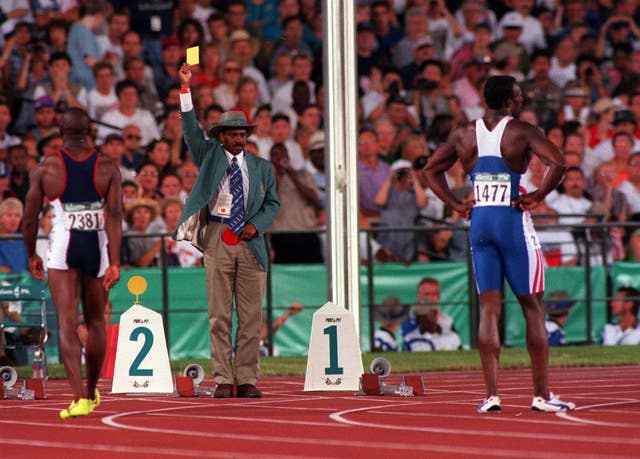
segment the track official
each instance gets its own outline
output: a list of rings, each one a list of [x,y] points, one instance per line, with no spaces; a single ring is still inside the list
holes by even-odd
[[[243,112],[230,111],[222,114],[219,122],[208,129],[208,141],[204,136],[196,119],[190,92],[191,71],[189,64],[184,64],[179,71],[181,86],[181,115],[184,138],[193,160],[199,170],[198,177],[184,207],[175,236],[177,240],[188,240],[204,251],[213,375],[217,385],[214,395],[217,399],[233,397],[233,382],[237,379],[237,397],[261,397],[261,393],[256,387],[259,365],[259,352],[261,321],[261,308],[267,276],[268,258],[263,233],[272,223],[276,217],[280,206],[276,191],[276,183],[272,165],[267,161],[244,152],[245,143],[254,126],[248,122]],[[235,372],[232,360],[232,312],[234,299],[239,323],[235,339]]]

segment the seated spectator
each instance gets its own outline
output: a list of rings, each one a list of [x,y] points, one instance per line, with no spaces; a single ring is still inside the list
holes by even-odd
[[[625,196],[628,207],[629,216],[640,216],[640,151],[636,151],[628,157],[628,162],[625,169],[628,171],[628,178],[619,185],[616,189],[622,193]]]
[[[119,169],[121,174],[122,180],[136,180],[136,175],[134,171],[126,167],[122,164],[122,159],[125,153],[124,142],[122,136],[113,132],[107,136],[100,148],[103,153],[112,159]]]
[[[389,174],[375,196],[374,203],[381,209],[379,225],[381,229],[385,227],[407,227],[414,226],[420,209],[424,208],[427,204],[427,200],[424,190],[419,181],[417,173],[408,160],[396,160],[391,167]],[[388,232],[380,231],[377,236],[377,240],[384,247],[390,249],[395,256],[403,260],[410,261],[414,259],[416,250],[416,243],[415,232],[411,231],[403,232]]]
[[[118,100],[118,108],[106,112],[100,121],[121,129],[129,125],[136,125],[140,131],[142,145],[148,145],[152,140],[160,138],[160,134],[157,123],[152,113],[147,110],[138,107],[139,99],[138,95],[139,88],[135,82],[128,80],[119,81],[115,89]],[[104,140],[109,133],[116,132],[118,130],[105,126],[100,125],[98,132],[99,139]]]
[[[167,173],[174,173],[175,169],[171,161],[171,142],[167,139],[155,139],[147,147],[147,161],[155,165],[158,171],[160,181]]]
[[[274,67],[274,71],[271,77],[268,81],[268,87],[271,95],[275,94],[279,89],[290,81],[293,65],[293,60],[291,54],[281,54],[275,58]]]
[[[292,106],[295,100],[294,95],[294,86],[296,82],[304,82],[308,87],[308,94],[309,98],[308,103],[316,103],[315,94],[316,84],[311,79],[313,68],[313,64],[312,57],[308,54],[298,54],[293,57],[292,70],[292,75],[289,81],[281,86],[273,96],[272,101],[272,113],[285,112],[287,108]]]
[[[415,305],[413,309],[417,327],[403,335],[403,350],[408,351],[426,351],[457,350],[461,348],[461,341],[459,336],[454,330],[444,330],[439,323],[442,312],[437,304],[422,304],[420,303]]]
[[[592,149],[587,150],[583,162],[583,169],[587,175],[590,175],[598,164],[603,161],[613,159],[615,155],[615,145],[628,150],[631,152],[640,151],[640,139],[634,138],[634,133],[637,128],[637,124],[634,113],[629,110],[624,109],[615,111],[613,123],[614,129],[614,134],[609,138],[603,140]],[[631,146],[627,146],[630,142]]]
[[[374,315],[375,321],[379,323],[380,327],[374,332],[374,341],[371,352],[394,352],[398,351],[398,345],[396,337],[396,331],[401,323],[406,319],[409,313],[409,306],[401,304],[400,299],[394,296],[385,297],[380,306],[376,305],[374,311]]]
[[[141,109],[150,112],[156,118],[160,117],[162,113],[163,105],[157,91],[155,83],[147,81],[145,72],[146,66],[144,60],[140,57],[129,57],[124,60],[123,67],[125,76],[125,80],[131,81],[136,84],[138,91],[138,104]]]
[[[615,317],[614,322],[606,324],[602,331],[600,343],[604,345],[636,345],[640,344],[640,328],[638,325],[638,313],[640,309],[640,293],[636,288],[624,286],[617,289],[616,297],[610,300],[611,315]]]
[[[359,205],[366,217],[380,218],[380,209],[375,202],[375,197],[381,187],[391,172],[390,167],[379,159],[378,152],[379,148],[377,134],[374,130],[364,128],[360,132],[358,138],[358,151],[359,155],[358,168]]]
[[[136,171],[136,178],[139,188],[139,197],[154,199],[158,199],[159,172],[156,165],[148,161],[141,164]]]
[[[153,67],[154,82],[157,92],[157,96],[160,101],[165,101],[169,87],[179,83],[178,72],[180,63],[183,58],[183,52],[179,40],[175,37],[165,37],[162,41],[161,56],[162,62]]]
[[[197,249],[190,243],[184,240],[176,241],[169,237],[164,239],[166,246],[168,262],[167,266],[178,266],[185,267],[202,266],[202,252]],[[176,230],[178,221],[184,206],[183,201],[177,196],[167,196],[162,201],[160,205],[160,213],[165,225],[164,231],[168,233],[172,233]],[[164,178],[173,177],[169,175]]]
[[[306,170],[295,170],[291,167],[286,147],[281,143],[277,143],[271,148],[270,157],[275,170],[278,195],[281,201],[281,209],[272,225],[270,230],[307,230],[316,228],[318,221],[318,212],[320,207],[318,190],[312,177]],[[317,234],[309,233],[294,233],[292,234],[271,234],[271,243],[274,254],[273,263],[318,263],[323,261],[320,243]]]
[[[123,242],[126,257],[123,263],[138,267],[142,267],[157,266],[161,248],[161,242],[160,238],[152,237],[136,237],[134,236],[161,232],[165,229],[154,222],[158,215],[158,205],[154,200],[146,198],[137,198],[130,201],[125,208],[125,220],[128,226]]]
[[[124,153],[122,157],[122,165],[131,171],[135,172],[142,162],[145,156],[145,151],[141,144],[142,137],[140,128],[134,124],[127,124],[122,130],[122,134],[124,149]]]
[[[177,172],[169,172],[162,177],[159,189],[162,195],[165,199],[169,197],[176,197],[180,198],[180,192],[182,189],[182,181],[180,177]]]
[[[512,76],[518,83],[522,83],[525,79],[525,75],[518,69],[519,63],[520,48],[507,42],[503,42],[494,49],[494,65],[489,72],[489,76],[504,75]]]
[[[43,96],[34,101],[34,112],[35,126],[28,132],[26,136],[32,138],[37,142],[50,135],[59,132],[59,127],[56,122],[55,111],[55,102],[48,96]]]
[[[589,148],[595,148],[600,142],[613,136],[613,123],[615,110],[615,106],[613,102],[610,98],[601,98],[594,103],[592,109],[595,116],[595,123],[587,128],[585,132],[585,142]]]
[[[427,276],[420,280],[417,287],[417,303],[425,305],[439,305],[441,297],[440,282],[435,278]],[[401,325],[403,337],[418,326],[415,314],[412,311],[409,316]],[[438,324],[445,333],[454,329],[452,317],[444,313],[440,313],[438,321]]]
[[[561,111],[558,115],[558,124],[561,125],[568,121],[578,121],[582,126],[586,126],[590,114],[589,95],[586,87],[583,86],[580,82],[570,81],[564,86],[563,93],[565,103]]]
[[[271,99],[271,95],[268,88],[266,80],[263,74],[254,64],[254,59],[260,49],[260,43],[245,30],[239,29],[232,32],[229,37],[230,48],[229,49],[229,56],[236,59],[242,71],[242,76],[254,80],[256,87],[256,105],[269,103]]]
[[[28,259],[25,245],[21,238],[16,240],[4,239],[0,240],[0,272],[26,272],[28,269]],[[22,219],[24,206],[21,201],[16,198],[8,198],[0,202],[0,235],[19,235],[20,227],[20,223]]]
[[[240,65],[236,59],[229,57],[226,61],[220,64],[218,71],[220,82],[218,86],[213,89],[213,94],[215,102],[219,104],[226,112],[237,104],[237,90],[238,84],[242,75],[242,71]]]
[[[566,340],[564,328],[564,324],[569,314],[571,309],[576,304],[575,300],[571,300],[566,290],[556,290],[549,293],[544,302],[548,318],[545,322],[545,326],[547,331],[549,345],[554,346],[558,346],[566,344]]]
[[[630,235],[628,245],[626,251],[626,256],[625,260],[630,261],[640,261],[640,229],[637,229]]]
[[[19,199],[24,203],[29,186],[28,152],[23,143],[18,145],[13,145],[8,148],[7,164],[11,171],[10,187]]]
[[[72,62],[70,56],[65,52],[55,52],[49,59],[49,72],[50,78],[37,87],[34,92],[34,99],[47,95],[53,99],[57,105],[60,101],[64,101],[68,107],[78,107],[83,109],[87,109],[87,89],[79,83],[71,82],[70,77]]]
[[[583,214],[587,213],[593,202],[585,197],[585,192],[586,184],[582,170],[576,167],[570,167],[566,172],[563,184],[565,192],[548,205],[561,215],[558,222],[562,224],[583,223],[584,218]],[[563,230],[564,236],[555,242],[561,243],[562,260],[562,264],[566,266],[570,265],[574,265],[578,263],[578,255],[575,240],[569,231]],[[562,216],[562,214],[568,214],[568,216]]]
[[[218,70],[221,60],[221,56],[219,48],[215,44],[211,43],[206,45],[202,53],[201,61],[199,66],[201,70],[200,72],[194,80],[194,86],[206,85],[213,89],[217,87],[220,83],[218,76]]]
[[[196,180],[198,175],[198,170],[195,164],[189,159],[183,162],[178,168],[178,174],[181,178],[182,188],[180,192],[180,196],[184,202],[191,191]]]

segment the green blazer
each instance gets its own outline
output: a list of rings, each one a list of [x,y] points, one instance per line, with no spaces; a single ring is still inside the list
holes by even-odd
[[[187,239],[187,237],[178,237],[182,226],[190,218],[204,210],[213,198],[229,166],[229,163],[219,139],[205,139],[193,110],[181,113],[183,136],[192,158],[199,170],[198,176],[192,190],[187,199],[178,224],[178,229],[173,236],[178,239]],[[245,222],[254,223],[260,235],[246,242],[263,271],[267,271],[269,266],[269,259],[266,248],[263,233],[274,221],[278,213],[280,205],[276,190],[276,183],[275,176],[271,163],[263,159],[250,154],[245,154],[249,180],[249,189],[245,214]],[[206,225],[207,218],[200,218],[201,224]]]

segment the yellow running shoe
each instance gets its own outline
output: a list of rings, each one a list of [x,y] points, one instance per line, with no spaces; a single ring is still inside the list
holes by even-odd
[[[99,391],[97,387],[95,389],[94,395],[94,399],[90,401],[93,403],[94,408],[98,407],[100,404],[101,400]]]
[[[59,414],[61,419],[67,419],[71,417],[85,416],[90,414],[93,411],[94,405],[92,401],[88,399],[83,399],[78,400],[77,402],[72,402],[68,409],[61,410]]]

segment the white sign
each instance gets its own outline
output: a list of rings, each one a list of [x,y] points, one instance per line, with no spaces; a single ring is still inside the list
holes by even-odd
[[[160,314],[139,304],[134,304],[121,316],[119,329],[117,349],[112,387],[112,393],[173,393],[174,389],[162,318]]]
[[[330,302],[326,304],[314,313],[313,318],[304,389],[306,391],[347,391],[358,390],[360,377],[364,373],[360,346],[353,313]]]

